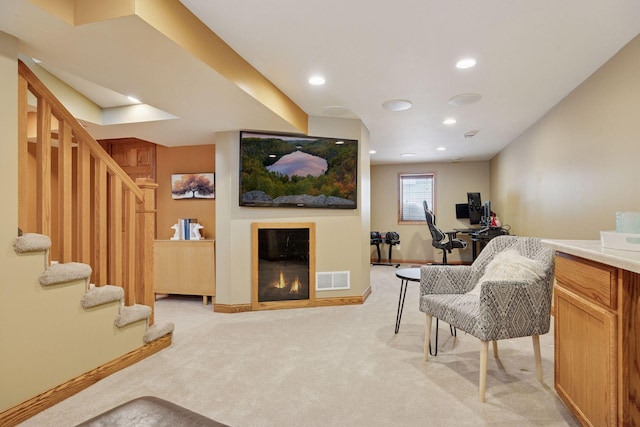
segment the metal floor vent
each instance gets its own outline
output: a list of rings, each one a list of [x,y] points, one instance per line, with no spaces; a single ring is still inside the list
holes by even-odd
[[[350,289],[350,271],[342,271],[338,272],[316,272],[316,290],[319,291],[325,290],[346,289]]]

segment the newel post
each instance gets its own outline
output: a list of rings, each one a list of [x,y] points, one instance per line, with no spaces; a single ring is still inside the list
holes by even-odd
[[[137,202],[136,212],[137,238],[138,242],[137,247],[137,262],[135,290],[135,302],[149,306],[154,309],[155,296],[153,278],[154,280],[154,246],[156,222],[156,208],[155,195],[158,184],[151,179],[147,178],[137,178],[135,182],[144,194],[143,200]],[[149,321],[149,325],[153,325],[154,320],[153,310]]]

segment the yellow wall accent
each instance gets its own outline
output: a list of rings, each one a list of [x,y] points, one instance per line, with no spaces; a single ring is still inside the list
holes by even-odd
[[[111,0],[107,1],[101,0],[74,0],[75,5],[74,16],[74,25],[81,25],[132,15],[135,11],[135,0]]]
[[[177,0],[165,1],[160,2],[156,0],[136,0],[135,14],[139,17],[234,83],[240,88],[304,133],[308,132],[308,117],[306,113],[239,55],[225,42],[197,18]]]
[[[64,20],[75,25],[80,25],[128,16],[135,15],[228,79],[241,89],[305,134],[308,132],[308,115],[287,96],[237,53],[223,40],[210,29],[177,0],[56,0],[51,2],[43,0],[30,0],[35,4]]]
[[[75,17],[75,4],[76,0],[28,0],[32,3],[44,10],[54,15],[71,25],[74,25]]]

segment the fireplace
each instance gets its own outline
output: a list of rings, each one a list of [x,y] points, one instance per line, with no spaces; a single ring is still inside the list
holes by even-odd
[[[306,307],[315,306],[315,223],[252,223],[252,310]]]

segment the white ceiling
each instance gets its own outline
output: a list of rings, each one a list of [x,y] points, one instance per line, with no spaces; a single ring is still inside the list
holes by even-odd
[[[339,117],[360,118],[371,133],[372,164],[412,162],[488,160],[542,116],[640,32],[640,2],[636,0],[484,0],[401,0],[394,2],[363,0],[325,0],[317,6],[297,0],[180,0],[191,11],[311,116],[326,116],[326,107],[343,106],[350,112]],[[104,108],[123,105],[122,93],[135,95],[146,103],[178,118],[170,120],[88,127],[96,138],[136,137],[169,146],[212,143],[215,132],[237,129],[252,129],[293,132],[297,130],[214,71],[134,16],[74,28],[24,0],[2,0],[0,7],[0,30],[19,38],[21,54],[41,59],[42,65]],[[412,100],[413,109],[392,113],[382,108],[382,102],[395,98]],[[453,107],[447,100],[461,93],[481,93],[479,103]],[[455,61],[470,56],[477,58],[476,68],[457,71]],[[307,79],[318,72],[328,81],[321,88],[308,85]],[[447,127],[441,122],[452,116],[458,122]],[[467,131],[479,131],[474,138],[463,138]],[[401,153],[415,153],[414,157],[401,157]]]

